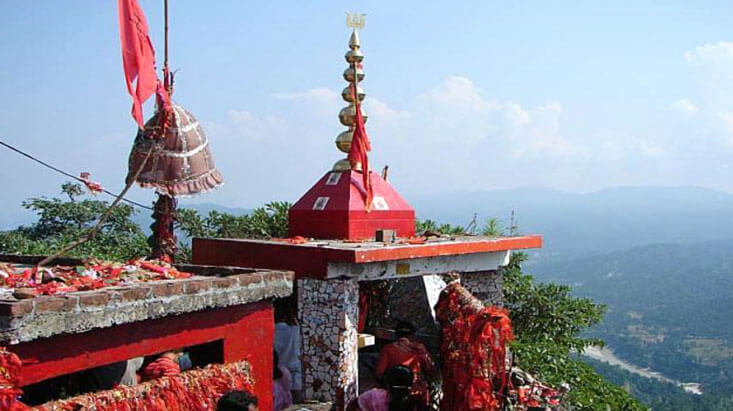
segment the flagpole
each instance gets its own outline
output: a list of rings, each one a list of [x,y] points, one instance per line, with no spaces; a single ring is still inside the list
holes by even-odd
[[[150,239],[150,243],[152,250],[152,256],[155,258],[162,258],[166,256],[173,261],[177,252],[177,241],[174,230],[174,222],[176,218],[177,201],[173,195],[169,195],[158,192],[152,217],[154,221],[152,226],[153,232]],[[169,15],[168,0],[163,0],[164,6],[164,54],[163,73],[164,79],[163,84],[169,100],[172,94],[172,80],[169,69]],[[164,140],[167,135],[167,127],[171,118],[171,113],[159,106],[163,125],[161,135]]]
[[[168,37],[169,27],[168,0],[164,0],[164,67],[164,84],[167,92],[170,94],[170,90],[171,86],[169,76],[169,44]]]

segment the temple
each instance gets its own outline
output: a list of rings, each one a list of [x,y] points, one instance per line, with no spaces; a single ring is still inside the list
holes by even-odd
[[[169,401],[197,404],[195,409],[211,409],[225,391],[246,389],[257,395],[261,411],[273,409],[274,300],[290,297],[300,325],[302,383],[305,400],[332,403],[341,411],[364,390],[375,387],[374,365],[378,348],[394,339],[394,323],[408,319],[418,327],[417,337],[435,355],[441,338],[435,307],[440,293],[449,287],[446,279],[459,277],[477,313],[489,304],[498,313],[502,304],[502,268],[508,264],[512,251],[542,247],[540,235],[487,236],[466,234],[452,235],[416,230],[416,211],[391,183],[386,172],[373,172],[367,159],[371,146],[365,127],[367,115],[362,106],[366,94],[361,84],[365,78],[360,31],[364,26],[364,16],[349,15],[350,34],[343,77],[347,84],[342,93],[346,106],[337,115],[345,129],[336,137],[336,148],[348,156],[337,160],[288,210],[288,238],[193,238],[191,264],[173,264],[177,241],[173,233],[177,196],[193,194],[218,187],[223,181],[212,161],[205,133],[190,112],[159,97],[158,111],[138,134],[130,157],[128,181],[156,189],[159,195],[155,207],[151,259],[140,258],[123,263],[84,261],[60,257],[0,255],[0,274],[14,285],[0,293],[0,360],[14,372],[0,373],[0,386],[11,389],[4,398],[18,398],[15,388],[43,393],[56,378],[122,363],[137,357],[160,357],[168,352],[187,350],[195,368],[176,375],[166,375],[143,383],[35,405],[41,410],[72,409],[161,409]],[[166,91],[173,92],[166,62]],[[378,149],[381,136],[376,136],[374,147]]]
[[[194,238],[193,243],[193,260],[194,264],[251,267],[294,272],[302,340],[303,387],[306,400],[334,401],[341,410],[360,392],[360,369],[368,373],[369,346],[376,340],[390,339],[390,329],[395,319],[422,319],[425,341],[435,348],[438,333],[432,308],[440,291],[445,285],[441,278],[442,274],[459,273],[466,288],[489,304],[501,304],[501,268],[508,263],[511,251],[542,247],[542,237],[537,235],[498,237],[467,235],[438,235],[434,233],[415,233],[415,211],[387,180],[373,171],[368,174],[373,192],[373,204],[369,208],[361,164],[342,158],[296,202],[289,214],[290,238],[267,240]],[[364,78],[363,59],[358,29],[364,26],[354,24],[345,58],[348,65],[343,78],[350,84],[341,95],[348,104],[339,114],[339,121],[349,128],[337,136],[336,145],[343,152],[350,153],[357,114],[366,93],[358,84]],[[367,302],[375,289],[385,291],[377,293],[388,309]],[[362,376],[362,382],[371,383]]]

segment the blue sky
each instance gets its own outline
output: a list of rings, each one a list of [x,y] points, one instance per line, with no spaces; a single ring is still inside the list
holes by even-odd
[[[171,0],[171,66],[179,70],[175,99],[198,116],[210,136],[214,154],[228,184],[220,190],[194,199],[250,208],[272,199],[295,200],[340,157],[332,142],[342,129],[337,120],[348,36],[344,11],[355,10],[368,14],[362,38],[365,60],[367,103],[375,169],[389,163],[393,182],[403,194],[543,185],[577,192],[618,185],[698,185],[732,192],[731,161],[733,154],[733,2],[725,2],[565,2],[359,2],[209,1]],[[122,74],[115,0],[13,0],[4,2],[0,22],[0,47],[4,55],[0,70],[0,137],[74,173],[88,171],[112,191],[120,190],[135,129]],[[12,217],[24,197],[55,194],[63,179],[6,151],[0,151],[5,178],[0,219]],[[162,1],[142,0],[159,55],[162,59]],[[130,197],[147,202],[154,197],[150,191],[135,188]]]

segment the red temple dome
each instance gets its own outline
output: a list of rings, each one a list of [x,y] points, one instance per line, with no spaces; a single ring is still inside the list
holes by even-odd
[[[365,198],[361,172],[350,170],[346,171],[329,171],[304,195],[292,207],[289,214],[289,235],[318,238],[361,240],[374,238],[375,232],[381,229],[395,230],[399,237],[413,237],[415,230],[415,211],[390,184],[375,172],[370,173],[374,196],[371,211],[366,211],[364,198]]]
[[[374,172],[369,172],[369,179],[365,179],[362,173],[363,166],[360,161],[352,161],[345,158],[338,161],[330,172],[326,173],[313,187],[294,204],[289,213],[289,235],[328,239],[362,240],[373,239],[377,230],[395,230],[398,237],[413,237],[415,232],[415,211],[386,180]],[[349,104],[339,112],[339,121],[349,129],[339,134],[336,140],[337,149],[350,155],[355,138],[355,131],[362,132],[367,142],[365,151],[369,150],[364,124],[366,116],[360,104],[365,99],[365,92],[358,84],[364,77],[362,65],[363,56],[356,25],[349,41],[349,52],[344,56],[350,67],[344,72],[344,79],[350,84],[342,93],[342,98]],[[367,207],[367,202],[371,195],[371,207]],[[357,108],[362,115],[357,117]],[[362,159],[366,160],[366,154]]]

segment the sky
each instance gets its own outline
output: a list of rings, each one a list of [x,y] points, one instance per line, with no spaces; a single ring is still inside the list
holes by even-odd
[[[174,100],[188,109],[200,120],[210,138],[212,153],[227,183],[221,189],[189,200],[249,208],[273,200],[295,201],[342,156],[333,140],[345,128],[338,123],[348,38],[344,12],[352,10],[367,14],[361,38],[364,56],[367,126],[372,142],[372,169],[389,165],[392,184],[405,195],[535,186],[582,192],[622,185],[693,185],[733,193],[733,1],[540,2],[320,1],[211,1],[171,0],[171,67],[178,70]],[[0,18],[0,138],[75,174],[85,171],[111,191],[121,190],[136,126],[129,113],[131,102],[123,79],[116,6],[114,0],[5,0]],[[57,195],[63,178],[0,147],[3,186],[0,221],[15,218],[23,198]],[[162,0],[142,0],[160,62],[163,54]],[[152,191],[134,187],[129,198],[148,203],[154,198]]]

